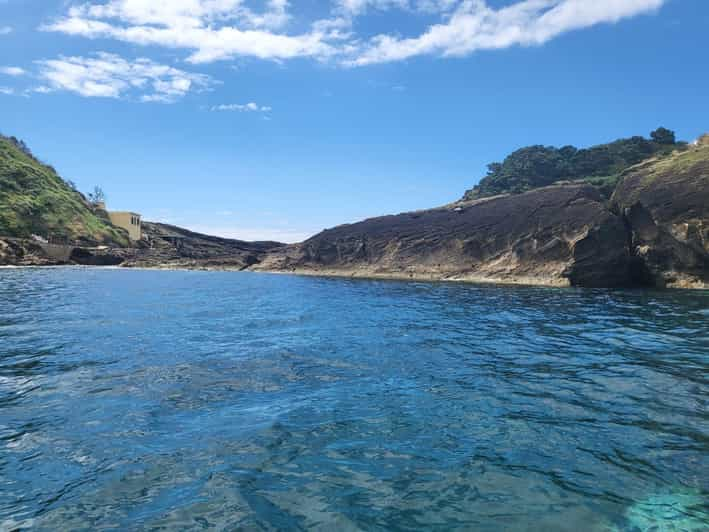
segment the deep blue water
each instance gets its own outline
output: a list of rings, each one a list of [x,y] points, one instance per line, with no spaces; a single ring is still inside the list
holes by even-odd
[[[240,273],[170,272],[87,269],[0,270],[0,529],[19,527],[49,530],[143,529],[490,530],[709,530],[709,291],[648,292],[559,289],[331,279]]]

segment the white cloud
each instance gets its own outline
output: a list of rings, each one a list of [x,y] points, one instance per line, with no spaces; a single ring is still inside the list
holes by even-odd
[[[464,56],[479,50],[507,48],[518,45],[539,45],[566,32],[605,23],[611,23],[662,7],[664,0],[523,0],[499,9],[490,8],[484,0],[464,0],[446,22],[431,26],[418,37],[405,38],[384,34],[372,38],[363,51],[348,63],[355,65],[364,65],[402,60],[421,55],[434,54],[445,56]]]
[[[403,9],[407,9],[411,6],[409,0],[337,0],[337,5],[342,13],[355,16],[360,15],[367,11],[368,9],[385,10],[393,8]]]
[[[260,28],[281,28],[291,19],[288,13],[289,0],[267,0],[264,11],[259,13],[255,12],[246,6],[244,0],[171,0],[167,2],[156,2],[152,0],[111,0],[105,3],[86,3],[74,6],[69,9],[69,17],[100,19],[114,19],[136,25],[151,25],[181,28],[199,27],[227,21],[236,23],[245,27]]]
[[[258,12],[247,6],[247,0],[173,0],[162,2],[150,0],[110,0],[104,3],[88,2],[74,5],[60,18],[46,25],[41,29],[90,38],[109,38],[144,46],[157,46],[188,51],[187,60],[195,64],[244,57],[281,61],[301,56],[353,66],[404,60],[421,55],[464,56],[480,50],[499,49],[515,46],[540,45],[564,33],[647,13],[661,7],[667,0],[511,0],[501,7],[492,7],[489,0],[331,0],[328,16],[308,22],[308,29],[298,32],[289,31],[292,20],[305,21],[305,15],[292,15],[289,0],[266,0],[262,10]],[[402,16],[414,16],[422,12],[438,21],[417,35],[402,35],[396,26],[377,36],[359,35],[355,30],[361,26],[353,22],[373,10],[402,9]]]
[[[7,35],[13,32],[13,28],[8,26],[4,26],[0,27],[0,36],[5,35]]]
[[[26,73],[24,69],[18,67],[8,66],[2,66],[0,69],[0,74],[4,74],[10,76],[21,76]]]
[[[254,102],[250,102],[245,104],[223,104],[214,106],[210,109],[213,111],[246,112],[259,112],[266,113],[272,111],[272,108],[269,106],[260,106]]]
[[[15,94],[15,92],[12,88],[8,87],[0,86],[0,94],[5,95],[11,95]]]
[[[243,0],[172,0],[168,2],[155,2],[151,0],[112,0],[105,4],[83,4],[70,8],[66,16],[41,28],[47,31],[52,31],[92,38],[110,38],[142,45],[156,45],[193,51],[187,60],[194,63],[202,63],[242,56],[280,60],[303,56],[322,57],[333,53],[331,48],[324,40],[326,35],[322,30],[295,35],[275,32],[290,20],[288,0],[268,0],[265,11],[257,13],[246,7]]]
[[[42,94],[48,94],[55,91],[53,89],[47,86],[39,86],[30,90],[30,92],[32,92]]]
[[[102,52],[90,57],[62,57],[58,59],[37,61],[39,69],[38,76],[46,84],[33,90],[36,92],[48,92],[58,90],[65,90],[87,97],[106,97],[110,98],[135,97],[145,102],[158,102],[171,103],[181,98],[191,91],[203,90],[210,85],[210,78],[204,75],[191,73],[142,58],[130,62],[116,55]]]
[[[461,0],[336,0],[337,11],[349,16],[358,16],[370,11],[383,11],[393,9],[408,11],[417,11],[425,13],[445,13],[457,5]]]

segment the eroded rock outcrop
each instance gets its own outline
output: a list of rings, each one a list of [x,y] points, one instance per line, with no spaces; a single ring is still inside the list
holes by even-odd
[[[622,219],[609,211],[597,190],[587,184],[546,187],[522,194],[458,203],[442,208],[376,218],[327,230],[300,244],[284,248],[268,255],[253,269],[356,276],[449,279],[494,282],[590,286],[623,286],[630,283],[630,256],[627,241],[627,231]]]
[[[140,247],[132,250],[126,254],[123,266],[132,267],[205,269],[242,270],[259,262],[266,253],[281,248],[284,244],[273,242],[248,242],[240,240],[217,237],[194,232],[186,229],[166,224],[143,222],[144,240],[140,242]]]
[[[648,161],[631,169],[625,173],[612,198],[613,208],[625,217],[630,233],[630,248],[638,275],[645,277],[648,284],[655,286],[686,287],[701,288],[709,286],[709,144],[700,143],[686,151],[663,159]]]
[[[252,269],[284,271],[308,274],[463,280],[599,287],[634,286],[709,288],[709,137],[705,136],[692,146],[678,145],[676,152],[648,160],[625,171],[610,201],[606,201],[593,186],[578,184],[551,186],[516,195],[506,195],[458,203],[442,208],[376,218],[327,230],[300,244],[289,246],[268,254]]]
[[[126,258],[122,255],[121,250],[116,250],[97,248],[92,249],[88,248],[74,248],[71,253],[69,261],[73,264],[91,266],[118,266],[125,262]]]
[[[60,260],[50,256],[44,250],[41,245],[28,239],[0,238],[0,266],[52,266],[66,264],[67,261]]]

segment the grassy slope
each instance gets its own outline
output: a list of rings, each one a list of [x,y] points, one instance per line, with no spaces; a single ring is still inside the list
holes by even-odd
[[[709,219],[709,144],[691,147],[683,152],[678,152],[669,156],[653,158],[629,169],[624,172],[612,198],[613,203],[619,207],[626,207],[641,201],[662,222],[670,222],[679,219]]]
[[[633,168],[627,173],[631,173],[644,171],[646,181],[651,182],[658,179],[672,175],[679,175],[689,177],[700,176],[706,176],[709,168],[709,145],[703,145],[692,147],[683,152],[673,153],[671,157],[659,158],[655,158]]]
[[[53,169],[41,163],[18,147],[11,139],[0,136],[0,237],[26,237],[35,234],[45,237],[60,238],[89,243],[112,243],[120,245],[128,245],[126,232],[116,228],[93,212],[81,194],[74,190],[58,176]]]

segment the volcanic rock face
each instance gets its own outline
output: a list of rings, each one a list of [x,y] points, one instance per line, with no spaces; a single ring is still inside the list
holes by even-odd
[[[309,274],[461,280],[599,287],[634,286],[709,288],[709,137],[705,136],[692,147],[679,147],[674,154],[650,159],[625,171],[609,204],[593,186],[577,184],[551,186],[516,195],[500,196],[458,203],[442,208],[375,218],[326,230],[301,244],[285,247],[265,255],[252,269],[284,271]]]
[[[479,281],[588,286],[621,286],[630,283],[630,256],[627,244],[627,231],[622,219],[607,210],[601,196],[593,187],[585,185],[547,187],[514,196],[505,196],[454,204],[443,208],[376,218],[327,230],[301,244],[289,246],[267,256],[255,269],[358,276],[452,279]]]
[[[260,261],[262,256],[269,251],[285,246],[276,242],[248,242],[205,235],[167,224],[144,222],[143,227],[144,240],[140,243],[140,247],[131,251],[123,265],[129,267],[187,268],[192,269],[214,269],[243,270]]]
[[[614,209],[625,217],[631,234],[631,252],[641,269],[640,274],[646,277],[647,283],[656,286],[687,287],[709,287],[709,145],[701,143],[695,147],[666,159],[652,160],[632,168],[617,187],[612,199]]]

